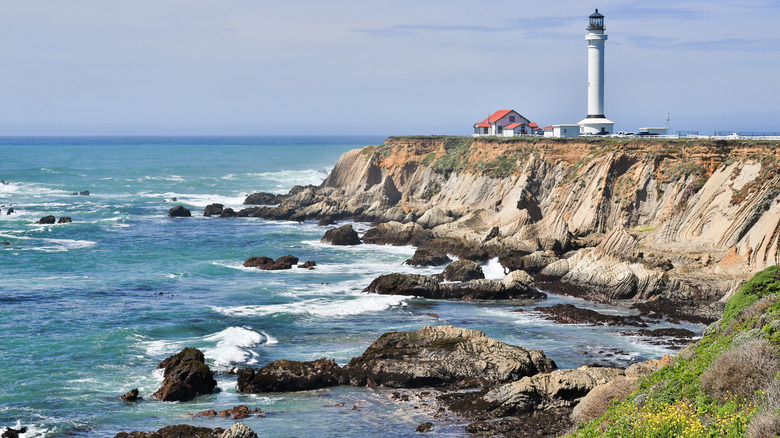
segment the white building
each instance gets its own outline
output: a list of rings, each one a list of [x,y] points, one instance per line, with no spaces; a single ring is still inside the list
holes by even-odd
[[[529,120],[513,110],[499,110],[492,114],[481,122],[474,123],[474,137],[487,136],[502,136],[509,137],[523,135],[534,135],[538,125],[529,121]]]
[[[640,128],[640,135],[666,135],[668,134],[667,129],[666,127],[646,127],[644,128]]]
[[[604,112],[604,53],[607,36],[604,32],[604,16],[596,9],[595,13],[589,16],[588,33],[585,38],[588,42],[588,116],[578,123],[581,128],[581,134],[590,134],[603,135],[612,133],[614,123],[605,117]]]
[[[579,124],[557,124],[552,126],[552,133],[551,137],[556,138],[561,138],[578,137],[580,134],[580,130],[581,128]]]

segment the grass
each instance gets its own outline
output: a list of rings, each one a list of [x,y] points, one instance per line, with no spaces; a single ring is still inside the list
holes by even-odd
[[[670,365],[652,374],[640,382],[638,389],[624,400],[614,402],[603,416],[588,422],[580,423],[573,437],[728,437],[759,436],[779,423],[776,419],[780,413],[780,392],[777,381],[780,358],[780,336],[772,337],[780,328],[780,266],[772,266],[758,273],[729,301],[720,322],[713,324],[701,340],[676,356]],[[766,338],[741,343],[736,341],[747,333],[756,330],[767,333]],[[749,375],[752,380],[747,382],[741,377]]]

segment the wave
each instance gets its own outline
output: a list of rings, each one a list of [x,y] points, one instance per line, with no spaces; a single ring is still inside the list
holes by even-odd
[[[223,315],[247,317],[262,316],[278,314],[309,315],[319,317],[337,317],[352,316],[367,313],[374,313],[397,307],[403,307],[407,305],[406,301],[414,297],[408,296],[395,296],[362,294],[358,296],[350,296],[351,299],[337,300],[330,298],[321,298],[298,301],[293,303],[265,305],[253,305],[226,307],[211,306],[212,310]]]
[[[499,262],[497,257],[489,260],[487,264],[482,266],[482,269],[486,279],[497,280],[503,280],[506,275],[503,267]]]
[[[250,349],[264,343],[268,343],[268,337],[260,333],[256,332],[244,327],[230,327],[217,333],[201,338],[207,342],[216,342],[216,346],[209,348],[204,348],[203,352],[206,357],[212,360],[216,367],[224,367],[239,363],[244,364],[256,364],[259,355]]]
[[[253,349],[260,345],[271,345],[278,344],[278,340],[265,332],[257,332],[248,327],[232,326],[218,332],[201,337],[181,339],[176,341],[166,340],[149,340],[139,336],[141,342],[144,346],[145,353],[149,356],[158,357],[177,353],[185,347],[194,346],[202,350],[206,359],[212,362],[214,367],[224,369],[236,364],[245,364],[249,365],[257,363],[259,356]]]
[[[98,242],[86,240],[64,239],[38,238],[1,233],[0,234],[0,238],[6,238],[27,241],[41,241],[45,244],[41,246],[29,246],[15,247],[16,250],[31,250],[47,252],[62,252],[77,249],[89,248],[96,245]]]
[[[260,178],[265,180],[284,184],[276,186],[280,188],[287,186],[300,185],[318,185],[328,176],[328,170],[324,169],[316,170],[312,169],[306,170],[285,170],[273,172],[251,173],[246,175],[249,177]]]

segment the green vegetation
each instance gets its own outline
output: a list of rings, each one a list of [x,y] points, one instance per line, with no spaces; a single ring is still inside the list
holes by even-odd
[[[433,161],[435,157],[436,153],[435,152],[431,152],[425,156],[421,162],[421,165],[426,167],[430,165]]]
[[[445,174],[460,170],[468,160],[470,154],[469,150],[474,140],[470,137],[446,137],[444,145],[445,155],[436,160],[432,167],[436,171]]]
[[[704,337],[674,358],[671,364],[641,381],[637,390],[623,401],[613,402],[604,414],[594,420],[580,425],[573,437],[774,437],[780,426],[780,334],[780,266],[773,266],[757,274],[728,302],[722,319],[710,326]]]

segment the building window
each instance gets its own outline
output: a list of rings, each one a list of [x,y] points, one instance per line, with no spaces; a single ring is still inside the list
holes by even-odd
[[[515,116],[510,116],[509,119],[510,123],[515,122]]]

